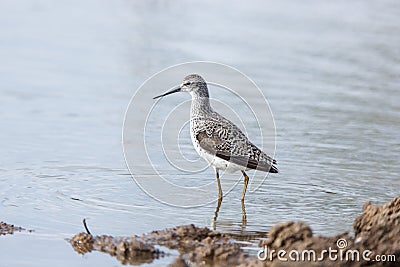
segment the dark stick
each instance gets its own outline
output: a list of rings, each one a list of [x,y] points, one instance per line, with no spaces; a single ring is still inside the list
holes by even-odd
[[[92,235],[87,226],[86,222],[86,218],[83,219],[83,224],[86,232],[87,234]]]

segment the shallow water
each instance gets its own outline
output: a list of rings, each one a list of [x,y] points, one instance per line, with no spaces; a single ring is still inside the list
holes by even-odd
[[[0,238],[3,265],[105,266],[118,264],[115,259],[97,252],[82,256],[76,254],[65,240],[83,229],[81,222],[85,216],[93,234],[130,235],[177,225],[193,223],[244,237],[265,231],[277,221],[302,220],[310,224],[316,234],[332,234],[351,230],[354,217],[360,214],[362,204],[367,200],[383,203],[398,195],[400,186],[399,168],[400,142],[400,25],[398,1],[337,1],[333,3],[322,1],[279,1],[249,5],[242,3],[215,3],[208,1],[194,5],[186,2],[78,1],[44,1],[1,1],[0,6],[0,59],[0,119],[3,127],[0,133],[0,194],[1,220],[35,230],[34,234],[19,234]],[[276,154],[280,175],[270,175],[260,189],[247,195],[246,204],[247,224],[243,226],[240,199],[241,184],[224,198],[215,225],[213,221],[216,202],[196,208],[179,208],[162,204],[146,195],[133,181],[125,165],[121,137],[124,113],[131,97],[143,81],[153,74],[171,65],[192,60],[216,61],[236,67],[254,80],[268,98],[276,125]],[[172,108],[177,97],[162,100],[166,108]],[[172,172],[177,181],[188,182],[183,174]],[[214,179],[210,168],[200,178]],[[166,265],[172,259],[160,259],[153,265]],[[169,88],[154,88],[151,97]],[[258,242],[253,239],[249,246]]]

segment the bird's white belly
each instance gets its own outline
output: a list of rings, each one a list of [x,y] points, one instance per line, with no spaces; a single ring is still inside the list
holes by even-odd
[[[214,155],[209,153],[200,147],[199,143],[192,137],[192,142],[194,146],[196,151],[202,158],[206,160],[208,164],[216,168],[221,170],[225,170],[226,172],[231,173],[235,172],[239,170],[246,170],[246,168],[242,166],[235,164],[220,158]]]

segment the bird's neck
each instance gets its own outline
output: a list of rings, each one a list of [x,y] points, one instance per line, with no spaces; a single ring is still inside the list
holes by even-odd
[[[191,108],[191,116],[203,116],[213,111],[209,100],[208,92],[206,91],[207,94],[196,92],[191,92],[192,99]]]

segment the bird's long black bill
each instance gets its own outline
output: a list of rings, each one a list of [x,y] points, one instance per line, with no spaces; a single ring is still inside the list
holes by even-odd
[[[181,88],[179,87],[175,88],[173,88],[173,89],[165,93],[155,97],[152,98],[155,99],[168,95],[173,93],[180,92],[181,90]]]

